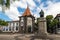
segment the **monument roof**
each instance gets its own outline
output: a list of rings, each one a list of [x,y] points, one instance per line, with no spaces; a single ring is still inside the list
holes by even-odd
[[[29,7],[27,7],[27,8],[23,14],[22,16],[30,16],[31,14]]]

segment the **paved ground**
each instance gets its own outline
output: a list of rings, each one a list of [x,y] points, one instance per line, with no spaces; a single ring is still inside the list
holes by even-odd
[[[0,34],[0,40],[30,40],[32,35],[35,35],[33,34]],[[53,35],[55,34],[51,35],[53,34],[49,35],[51,37],[55,39],[53,40],[60,40],[60,35]],[[55,37],[57,38],[54,38]]]
[[[29,40],[30,38],[30,36],[34,35],[32,34],[9,34],[11,35],[7,34],[0,34],[0,40]]]
[[[0,40],[15,40],[14,37],[18,35],[16,34],[12,35],[4,34],[0,34]]]

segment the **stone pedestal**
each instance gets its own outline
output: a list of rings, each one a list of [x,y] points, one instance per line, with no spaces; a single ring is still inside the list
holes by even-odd
[[[38,34],[46,34],[47,32],[46,20],[46,19],[42,17],[43,18],[39,18],[38,21],[38,25],[39,29],[38,30]]]
[[[34,38],[42,39],[43,40],[47,40],[47,31],[46,20],[44,17],[42,17],[37,20],[38,22],[38,32],[35,36]]]

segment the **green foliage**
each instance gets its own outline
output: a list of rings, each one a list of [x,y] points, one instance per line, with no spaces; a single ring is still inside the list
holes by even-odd
[[[52,15],[48,15],[47,14],[46,19],[52,21],[50,20],[54,17]]]
[[[6,7],[9,7],[10,5],[10,0],[5,1],[7,2],[6,5]]]
[[[10,0],[6,0],[6,3],[4,3],[4,0],[0,0],[0,4],[2,7],[2,12],[5,12],[5,9],[9,9],[10,7]],[[19,0],[12,0],[15,1],[21,1]]]
[[[56,20],[55,18],[53,21],[53,26],[57,24],[58,22],[57,18]]]
[[[5,21],[0,19],[0,25],[3,26],[7,26],[8,24],[9,23]]]
[[[52,22],[53,16],[51,15],[47,15],[46,18],[47,22],[47,26],[50,27],[51,25],[51,20]]]
[[[2,10],[4,13],[5,9],[10,8],[10,0],[6,0],[6,3],[4,4],[4,0],[0,0],[0,5],[2,5]],[[13,0],[13,1],[19,1],[19,0]],[[5,6],[4,6],[5,5]]]
[[[3,5],[3,0],[0,0],[0,4]]]
[[[52,15],[48,15],[46,16],[47,24],[47,30],[49,33],[53,31],[53,30],[56,26],[58,22],[58,20],[57,19],[53,19],[53,16]]]
[[[50,25],[48,26],[54,27],[58,22],[58,20],[57,19],[53,19],[50,23]]]
[[[5,12],[5,9],[10,8],[10,0],[6,0],[6,3],[4,3],[4,0],[0,0],[0,4],[2,7],[2,12]]]

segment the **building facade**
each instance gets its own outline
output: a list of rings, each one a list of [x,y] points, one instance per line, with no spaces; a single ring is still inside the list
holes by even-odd
[[[19,21],[8,21],[8,26],[4,26],[3,28],[3,32],[18,32],[19,30]]]
[[[23,15],[19,17],[19,22],[20,28],[20,32],[29,33],[29,32],[33,32],[34,30],[35,18],[31,13],[29,8],[27,6],[27,8],[23,14]]]
[[[58,24],[56,26],[56,31],[59,35],[60,33],[60,14],[56,14],[58,15],[54,18],[58,20]]]
[[[3,28],[3,32],[11,32],[16,33],[14,32],[26,33],[30,33],[28,32],[33,33],[34,31],[35,18],[31,13],[29,8],[27,7],[25,11],[22,16],[19,16],[19,20],[17,21],[8,21],[8,26],[4,27]]]

